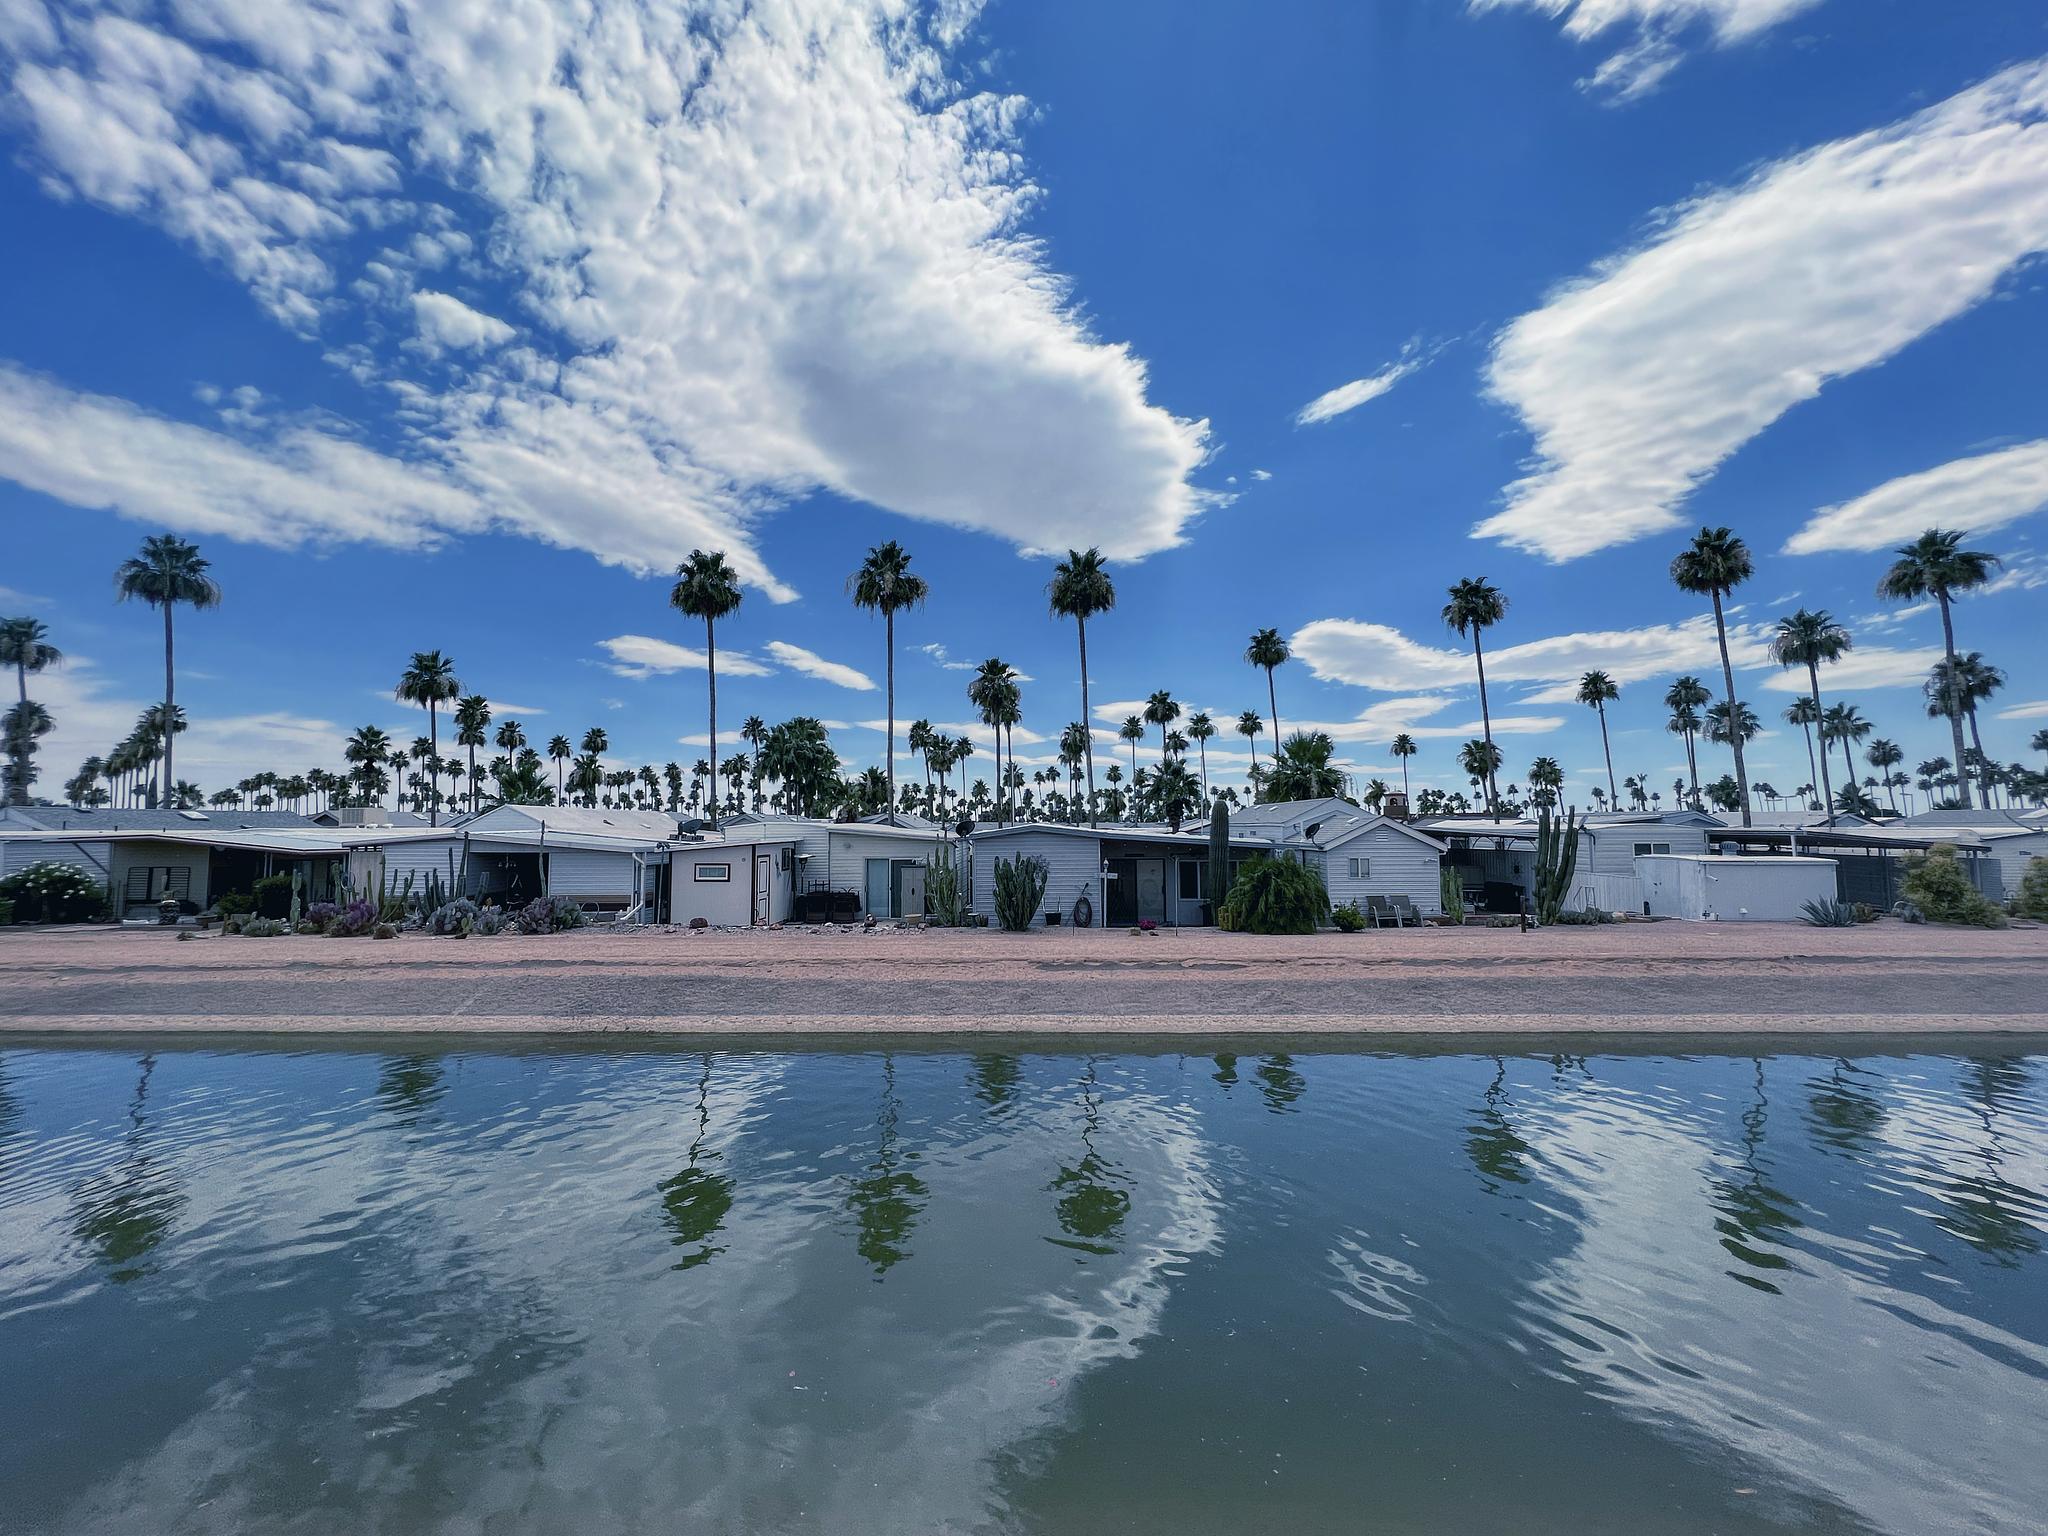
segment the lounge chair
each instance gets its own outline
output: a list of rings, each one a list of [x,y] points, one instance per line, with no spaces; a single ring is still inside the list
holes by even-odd
[[[1387,899],[1397,919],[1397,926],[1422,925],[1422,914],[1405,895],[1394,895]]]
[[[1366,898],[1366,911],[1376,928],[1390,924],[1398,927],[1402,926],[1401,916],[1387,897],[1372,895]]]

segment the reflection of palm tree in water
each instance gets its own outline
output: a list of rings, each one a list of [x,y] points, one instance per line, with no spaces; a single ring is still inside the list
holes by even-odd
[[[1000,1113],[1008,1108],[1015,1096],[1021,1075],[1020,1063],[1016,1056],[996,1054],[982,1054],[972,1057],[972,1069],[976,1086],[975,1095],[994,1112]]]
[[[153,1054],[140,1058],[141,1073],[129,1112],[123,1160],[113,1168],[90,1178],[74,1192],[73,1233],[108,1267],[112,1280],[123,1284],[151,1273],[148,1257],[167,1236],[185,1197],[145,1145],[146,1093],[157,1060]]]
[[[1218,1070],[1213,1074],[1213,1079],[1227,1090],[1238,1082],[1237,1057],[1233,1054],[1218,1054],[1213,1059]]]
[[[1122,1186],[1130,1182],[1118,1167],[1095,1151],[1093,1137],[1099,1125],[1100,1098],[1096,1091],[1096,1062],[1088,1059],[1082,1086],[1082,1158],[1072,1167],[1062,1167],[1048,1188],[1060,1195],[1054,1208],[1065,1238],[1047,1238],[1056,1245],[1098,1255],[1111,1255],[1118,1251],[1114,1244],[1131,1209],[1131,1199]]]
[[[672,1267],[678,1271],[698,1267],[725,1250],[709,1241],[721,1230],[734,1202],[736,1185],[732,1178],[699,1166],[700,1160],[717,1161],[722,1155],[716,1151],[704,1152],[703,1144],[708,1130],[708,1089],[711,1076],[711,1056],[705,1054],[698,1085],[697,1133],[690,1146],[686,1167],[660,1186],[664,1221],[670,1227],[672,1245],[693,1249]]]
[[[376,1095],[383,1107],[405,1124],[416,1120],[445,1093],[444,1069],[438,1057],[421,1054],[387,1057],[381,1064]]]
[[[1742,1164],[1746,1176],[1739,1180],[1717,1179],[1712,1182],[1713,1204],[1720,1214],[1713,1222],[1723,1247],[1749,1268],[1764,1271],[1790,1270],[1792,1261],[1772,1248],[1786,1234],[1803,1226],[1796,1216],[1797,1201],[1771,1185],[1758,1155],[1765,1133],[1768,1109],[1762,1060],[1756,1057],[1754,1103],[1741,1117],[1744,1126]],[[1728,1276],[1762,1291],[1780,1295],[1778,1286],[1756,1275],[1730,1269]]]
[[[1530,1146],[1515,1130],[1503,1110],[1504,1105],[1513,1107],[1505,1089],[1505,1064],[1503,1058],[1495,1055],[1496,1074],[1484,1097],[1484,1104],[1475,1123],[1467,1127],[1467,1153],[1489,1191],[1498,1193],[1502,1185],[1528,1183],[1528,1176],[1523,1167],[1523,1159],[1531,1150]]]
[[[1829,1078],[1816,1082],[1807,1107],[1814,1135],[1827,1148],[1860,1158],[1870,1154],[1887,1117],[1879,1099],[1851,1078],[1867,1075],[1844,1058],[1837,1058]]]
[[[1257,1071],[1262,1094],[1273,1113],[1291,1113],[1293,1103],[1305,1092],[1305,1079],[1294,1067],[1290,1055],[1276,1054],[1263,1057]]]
[[[928,1191],[908,1165],[915,1162],[916,1154],[897,1151],[899,1107],[895,1098],[893,1056],[883,1056],[885,1088],[878,1124],[878,1152],[865,1177],[854,1181],[848,1201],[857,1222],[857,1253],[873,1266],[878,1279],[893,1265],[911,1256],[906,1244]]]
[[[2003,1176],[2005,1151],[2001,1112],[2007,1099],[2016,1096],[2029,1080],[2024,1064],[2013,1058],[1971,1059],[1970,1084],[1985,1138],[1977,1154],[1985,1169],[1981,1175],[1943,1177],[1936,1189],[1947,1209],[1934,1219],[1936,1226],[1982,1250],[2001,1266],[2015,1268],[2024,1257],[2040,1252],[2040,1238],[2013,1206],[2031,1203],[2037,1208],[2048,1198],[2048,1191],[2029,1191],[2016,1187]]]

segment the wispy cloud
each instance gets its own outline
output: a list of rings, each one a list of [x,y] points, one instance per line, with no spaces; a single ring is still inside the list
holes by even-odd
[[[704,651],[653,637],[628,634],[600,641],[600,646],[611,658],[607,668],[619,676],[638,680],[654,675],[707,668],[707,657]],[[775,670],[743,652],[720,649],[718,664],[721,674],[737,676],[769,676]]]
[[[1997,718],[2001,720],[2017,720],[2048,719],[2048,700],[2041,700],[2010,706],[1998,712]]]
[[[1989,296],[2003,275],[2048,244],[2048,59],[2013,68],[1893,126],[1828,144],[1768,166],[1740,187],[1707,195],[1662,217],[1648,242],[1609,261],[1508,326],[1496,339],[1486,372],[1488,391],[1517,414],[1535,439],[1535,463],[1506,493],[1506,507],[1475,531],[1553,560],[1566,560],[1676,526],[1685,500],[1728,456],[1832,380],[1870,367]]]
[[[1561,19],[1564,35],[1582,44],[1621,29],[1629,34],[1621,46],[1578,83],[1584,89],[1615,102],[1632,101],[1654,90],[1680,64],[1688,31],[1703,29],[1712,45],[1725,46],[1751,40],[1819,4],[1821,0],[1468,0],[1472,11],[1520,8]]]
[[[1850,501],[1823,508],[1786,542],[1786,554],[1881,550],[1910,540],[1928,527],[1946,527],[1981,533],[1999,528],[2048,507],[2048,438],[1962,459],[1894,479]]]
[[[1411,342],[1403,351],[1400,358],[1371,375],[1354,380],[1329,390],[1312,400],[1296,414],[1297,425],[1310,425],[1325,422],[1385,395],[1404,379],[1426,366],[1430,358],[1418,354],[1418,343]]]
[[[780,640],[770,640],[765,648],[772,657],[790,670],[851,690],[872,691],[878,686],[870,677],[853,667],[826,659],[803,647]]]

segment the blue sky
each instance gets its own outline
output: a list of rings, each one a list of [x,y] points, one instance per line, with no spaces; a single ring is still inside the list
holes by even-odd
[[[1463,787],[1451,759],[1478,719],[1467,657],[1437,617],[1450,581],[1483,574],[1512,600],[1489,673],[1508,778],[1552,754],[1581,798],[1599,764],[1598,728],[1568,687],[1587,666],[1616,674],[1615,768],[1668,788],[1684,760],[1658,700],[1675,673],[1715,674],[1706,618],[1663,574],[1699,522],[1733,524],[1759,556],[1738,617],[1739,689],[1776,729],[1753,749],[1753,779],[1805,782],[1804,743],[1777,719],[1796,681],[1767,664],[1751,629],[1798,605],[1828,607],[1855,632],[1853,657],[1822,679],[1918,760],[1947,750],[1917,695],[1939,624],[1872,597],[1889,546],[1940,520],[2007,559],[1998,588],[1961,605],[1958,637],[2009,675],[1984,722],[1989,749],[2012,760],[2048,720],[2047,398],[2037,365],[2048,330],[2048,16],[2031,6],[1905,0],[1437,0],[1261,9],[1131,3],[566,5],[294,0],[15,0],[0,26],[0,515],[8,519],[5,606],[42,616],[71,662],[36,685],[56,715],[42,788],[121,736],[160,683],[158,632],[147,611],[111,602],[111,568],[148,532],[179,530],[211,556],[228,601],[181,626],[182,773],[215,788],[258,768],[338,767],[340,738],[361,723],[419,733],[388,693],[411,650],[438,647],[537,738],[604,725],[622,763],[702,754],[702,637],[665,607],[665,572],[692,546],[727,548],[750,582],[721,636],[721,722],[817,714],[854,765],[879,759],[883,633],[843,592],[866,546],[896,537],[932,584],[931,602],[899,623],[898,716],[968,727],[964,665],[999,654],[1025,673],[1025,766],[1080,712],[1072,631],[1045,615],[1046,550],[1094,542],[1117,558],[1118,610],[1090,630],[1099,727],[1156,688],[1227,718],[1265,701],[1244,637],[1270,624],[1294,639],[1281,720],[1331,729],[1348,766],[1393,778],[1392,734],[1417,734],[1416,781]],[[1244,743],[1226,734],[1211,770],[1240,778]]]

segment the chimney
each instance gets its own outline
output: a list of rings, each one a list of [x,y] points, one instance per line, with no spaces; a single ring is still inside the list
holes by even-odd
[[[1390,819],[1405,822],[1410,819],[1408,797],[1403,791],[1390,791],[1383,797],[1383,814]]]

